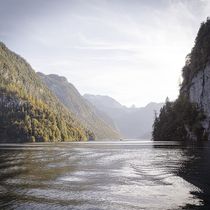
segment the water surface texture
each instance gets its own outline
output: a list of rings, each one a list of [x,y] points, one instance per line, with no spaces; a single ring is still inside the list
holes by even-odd
[[[0,146],[0,209],[72,209],[111,210],[158,209],[209,209],[210,165],[210,149],[208,145],[195,145],[187,146],[182,145],[177,142],[144,142],[132,141],[113,142],[108,142],[71,143],[49,144],[25,144],[19,145],[15,144],[11,145],[4,144]]]

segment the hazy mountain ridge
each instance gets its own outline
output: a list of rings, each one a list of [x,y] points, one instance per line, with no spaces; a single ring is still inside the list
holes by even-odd
[[[107,116],[98,110],[97,111],[97,107],[91,106],[89,102],[83,98],[75,87],[70,83],[69,83],[65,77],[59,76],[54,74],[46,75],[42,73],[38,72],[37,74],[48,87],[57,97],[70,111],[74,113],[79,120],[87,127],[93,131],[97,139],[118,139],[120,136],[114,128],[110,118],[108,121],[108,116]],[[102,119],[106,119],[106,122]]]
[[[82,140],[93,139],[94,137],[93,133],[76,120],[73,114],[68,111],[58,100],[56,96],[48,89],[28,63],[23,58],[11,51],[0,41],[0,99],[1,103],[0,116],[1,114],[0,123],[0,129],[1,131],[0,136],[1,141],[46,141]]]
[[[154,113],[156,109],[157,113],[163,105],[163,103],[149,103],[147,106],[139,108],[133,107],[127,107],[122,105],[114,99],[108,96],[95,95],[85,94],[84,97],[88,100],[95,106],[99,109],[107,114],[114,122],[119,131],[120,131],[125,138],[140,138],[149,139],[151,138],[152,126],[154,119],[155,113]]]

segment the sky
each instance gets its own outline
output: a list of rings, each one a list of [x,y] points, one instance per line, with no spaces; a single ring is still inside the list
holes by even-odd
[[[181,79],[181,70],[184,65],[186,55],[190,52],[200,25],[210,14],[210,0],[35,0],[0,0],[0,39],[12,50],[24,57],[31,65],[35,71],[40,71],[46,74],[57,74],[67,77],[68,81],[74,84],[81,94],[85,93],[111,96],[124,105],[129,106],[134,105],[138,107],[144,106],[150,102],[164,102],[167,96],[173,101],[178,96]]]

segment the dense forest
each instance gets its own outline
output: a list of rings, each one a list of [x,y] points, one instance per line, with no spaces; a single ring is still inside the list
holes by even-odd
[[[95,138],[94,133],[77,121],[76,117],[65,108],[54,95],[45,85],[36,74],[29,64],[22,58],[8,49],[3,43],[0,43],[0,141],[9,142],[26,142],[49,141],[70,141],[91,140]]]
[[[192,103],[184,96],[180,96],[175,102],[170,102],[167,98],[165,105],[161,108],[159,116],[155,115],[155,120],[153,126],[153,130],[152,137],[153,135],[153,140],[170,141],[170,140],[179,141],[190,139],[194,139],[194,140],[198,139],[203,140],[207,138],[201,123],[205,118],[204,113],[198,109],[197,105]]]

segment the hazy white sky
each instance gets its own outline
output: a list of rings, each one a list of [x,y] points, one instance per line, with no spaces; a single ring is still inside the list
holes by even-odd
[[[74,84],[81,94],[87,93],[104,95],[108,95],[116,99],[121,103],[128,106],[132,105],[143,106],[150,102],[163,102],[167,96],[172,100],[176,98],[178,93],[178,83],[185,60],[185,56],[189,53],[193,45],[195,37],[201,22],[210,16],[210,1],[206,0],[35,0],[0,0],[0,38],[8,47],[24,57],[36,71],[40,71],[48,74],[53,73],[66,76],[70,82]]]

